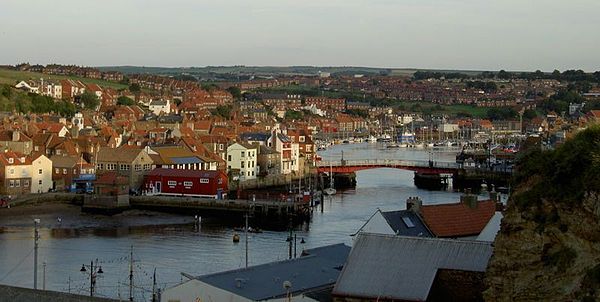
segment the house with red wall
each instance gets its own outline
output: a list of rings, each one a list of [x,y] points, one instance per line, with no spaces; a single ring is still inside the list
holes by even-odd
[[[156,168],[146,175],[142,189],[144,194],[149,195],[163,195],[213,198],[218,199],[222,199],[226,198],[228,187],[228,177],[224,172],[220,171],[181,170],[177,169]]]

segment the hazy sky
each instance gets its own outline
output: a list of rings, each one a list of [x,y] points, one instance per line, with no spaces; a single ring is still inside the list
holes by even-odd
[[[107,65],[183,66],[230,65],[291,65],[405,67],[448,69],[526,70],[583,69],[587,71],[600,70],[600,0],[212,0],[0,0],[0,64],[13,64],[21,62],[74,64],[96,66]]]

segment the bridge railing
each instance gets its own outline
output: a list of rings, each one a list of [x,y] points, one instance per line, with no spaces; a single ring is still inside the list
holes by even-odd
[[[365,167],[370,166],[376,166],[395,167],[399,166],[410,167],[425,167],[445,169],[456,169],[459,167],[457,163],[447,162],[438,162],[434,161],[432,162],[425,160],[412,160],[390,159],[366,159],[362,160],[349,160],[321,161],[317,162],[317,167],[324,168],[332,166],[332,167],[353,166],[361,166]]]

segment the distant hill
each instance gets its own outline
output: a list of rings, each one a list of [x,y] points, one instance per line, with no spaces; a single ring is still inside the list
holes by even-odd
[[[155,67],[133,66],[102,66],[104,67],[96,67],[102,71],[118,71],[127,74],[147,74],[170,75],[188,74],[196,76],[200,78],[218,75],[260,76],[291,75],[316,75],[320,72],[326,72],[335,75],[353,75],[357,74],[370,75],[400,75],[410,76],[418,70],[426,70],[424,69],[396,68],[381,68],[363,67],[343,66],[339,67],[297,66],[278,67],[270,66],[218,66],[196,67]],[[482,72],[480,71],[434,70],[438,72],[459,72],[467,74],[478,74]]]

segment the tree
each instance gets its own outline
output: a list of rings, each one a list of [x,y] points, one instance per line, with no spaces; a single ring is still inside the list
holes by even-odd
[[[230,106],[217,106],[216,109],[212,110],[211,113],[216,116],[218,116],[228,119],[232,116],[231,115],[232,107]]]
[[[129,87],[130,92],[135,93],[139,93],[141,90],[141,88],[139,84],[137,83],[132,83]]]
[[[302,112],[299,111],[287,110],[285,113],[284,119],[293,120],[298,120],[302,119],[303,115]]]
[[[233,86],[230,87],[226,89],[229,93],[231,93],[234,98],[236,99],[240,99],[242,96],[240,88]]]
[[[79,97],[80,103],[83,104],[84,108],[89,109],[95,110],[98,106],[100,102],[96,94],[92,93],[88,91],[86,91],[81,95]]]
[[[130,106],[135,104],[135,101],[132,99],[128,97],[124,96],[119,96],[117,100],[117,105],[121,105]]]

